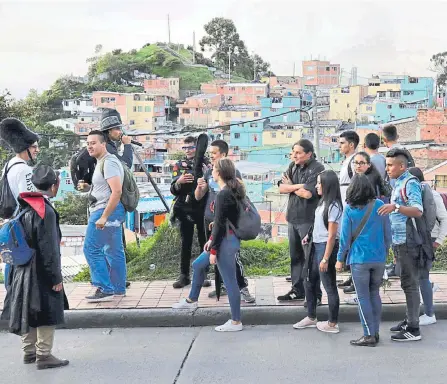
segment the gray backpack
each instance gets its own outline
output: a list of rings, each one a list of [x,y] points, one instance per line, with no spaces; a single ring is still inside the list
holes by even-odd
[[[436,210],[436,204],[430,186],[424,183],[421,183],[423,210],[424,208],[423,216],[426,222],[427,228],[431,233],[435,225],[437,219]],[[401,197],[406,204],[408,201],[408,197],[406,191],[407,184],[411,179],[419,181],[416,177],[411,177],[406,180],[402,189],[401,190]]]
[[[129,168],[124,162],[120,161],[123,167],[124,173],[121,198],[120,200],[124,207],[127,212],[133,212],[138,205],[140,196],[138,187],[132,172]],[[104,165],[105,161],[102,161],[100,165],[100,171],[104,177]]]
[[[239,239],[244,241],[256,239],[259,234],[261,230],[261,218],[258,212],[248,197],[242,200],[238,200],[238,207],[239,215],[236,228],[230,221],[229,225]]]

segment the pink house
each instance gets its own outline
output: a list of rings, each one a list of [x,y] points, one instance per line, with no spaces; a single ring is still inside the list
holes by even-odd
[[[159,78],[155,79],[148,79],[144,80],[144,92],[152,95],[167,96],[172,98],[179,99],[180,82],[180,78]]]
[[[202,94],[193,96],[186,99],[185,103],[177,106],[179,110],[179,123],[183,125],[195,125],[208,127],[212,122],[211,109],[221,107],[223,100],[223,96],[218,94]]]
[[[205,83],[201,85],[201,91],[206,94],[212,93],[213,94],[224,95],[224,103],[227,105],[260,105],[260,99],[268,96],[268,85],[263,83],[232,83],[228,84],[216,83]]]

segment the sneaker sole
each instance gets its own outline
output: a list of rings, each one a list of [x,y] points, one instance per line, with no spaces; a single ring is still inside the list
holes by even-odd
[[[243,328],[237,329],[216,329],[215,327],[215,331],[218,332],[224,333],[227,332],[238,332],[243,330]]]
[[[343,292],[346,294],[350,294],[348,295],[352,294],[356,294],[356,291],[352,291],[354,292]]]
[[[415,337],[410,339],[395,339],[391,338],[392,341],[401,342],[408,342],[417,341],[421,341],[422,337],[421,336],[417,336],[419,337]]]
[[[340,330],[324,330],[317,327],[317,329],[321,332],[333,334],[337,334],[340,333]]]
[[[253,303],[257,300],[254,298],[248,299],[242,298],[241,297],[241,301],[244,301],[246,303]]]
[[[427,326],[436,324],[438,322],[435,322],[424,324],[420,322],[419,325],[422,326]]]
[[[313,328],[317,328],[317,326],[316,325],[300,326],[293,325],[293,328],[296,329],[302,329]]]
[[[86,299],[88,303],[92,303],[105,302],[109,302],[113,301],[114,297],[113,294],[112,296],[99,299]]]

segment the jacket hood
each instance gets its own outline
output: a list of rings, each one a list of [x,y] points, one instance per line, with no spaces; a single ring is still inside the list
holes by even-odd
[[[44,195],[38,192],[24,192],[19,195],[19,203],[23,208],[28,207],[32,209],[38,214],[41,219],[44,219],[46,207]]]

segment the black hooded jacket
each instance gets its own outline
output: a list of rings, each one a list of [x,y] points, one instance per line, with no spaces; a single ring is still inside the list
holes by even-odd
[[[64,309],[68,309],[68,302],[63,290],[57,293],[51,288],[62,282],[60,243],[61,237],[59,225],[59,215],[48,200],[41,193],[22,193],[19,198],[20,208],[29,210],[22,216],[22,223],[29,246],[35,249],[35,255],[29,263],[23,266],[13,266],[9,275],[7,291],[2,319],[9,321],[9,330],[13,333],[20,334],[29,333],[29,327],[54,326],[64,323]]]

